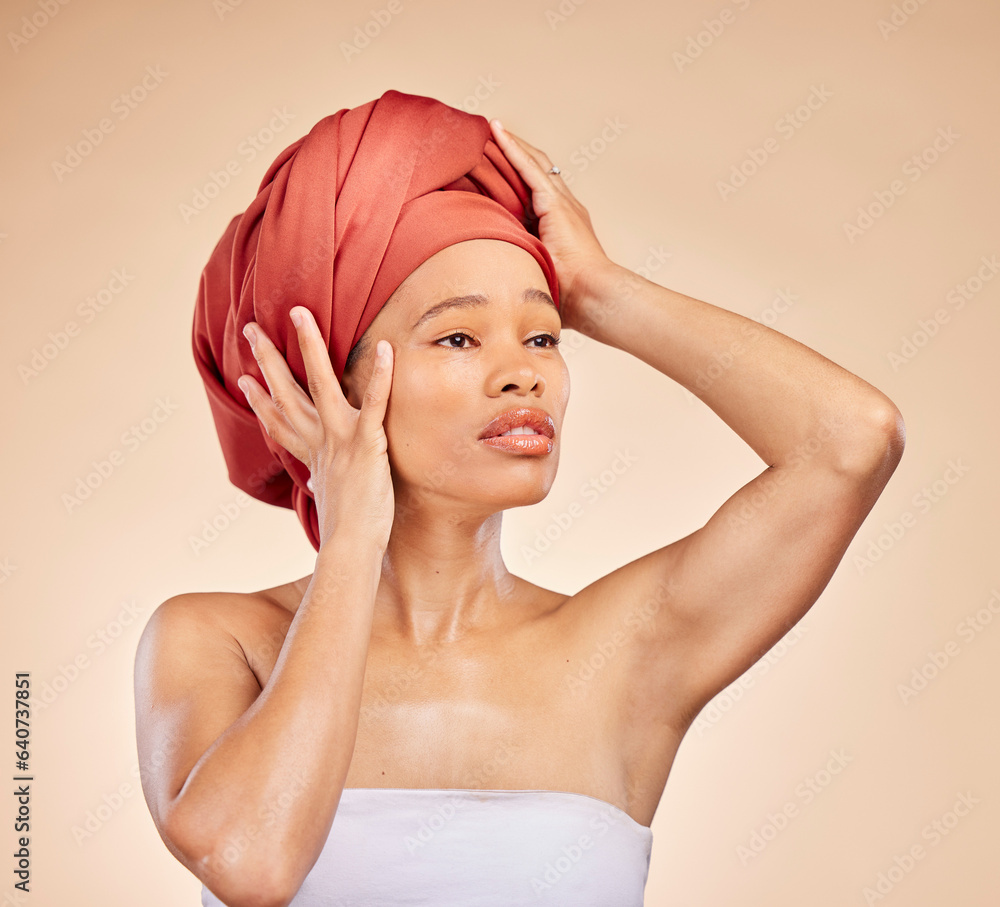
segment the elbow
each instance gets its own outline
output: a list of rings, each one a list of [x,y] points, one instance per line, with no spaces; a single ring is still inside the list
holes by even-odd
[[[249,891],[244,884],[242,892],[230,893],[230,889],[215,887],[206,883],[208,888],[221,902],[229,907],[288,907],[293,898],[262,891]]]
[[[868,481],[875,480],[884,485],[894,472],[903,454],[906,439],[905,424],[901,413],[889,398],[880,394],[862,408],[850,419],[845,418],[840,421],[841,428],[835,448],[834,461],[838,472]]]
[[[242,882],[237,889],[222,887],[217,888],[212,885],[205,883],[211,892],[228,907],[288,907],[294,896],[263,889],[257,889],[251,890],[246,882]]]
[[[294,882],[279,862],[277,852],[273,849],[264,860],[252,843],[258,829],[251,825],[244,831],[197,833],[190,824],[185,824],[175,809],[169,823],[165,823],[163,834],[170,848],[185,866],[220,900],[230,907],[288,907],[301,885],[301,878]]]
[[[202,858],[200,865],[205,869],[197,874],[203,883],[228,907],[288,907],[298,890],[298,885],[291,887],[286,877],[272,861],[248,858],[242,855],[236,857],[231,846]]]
[[[289,887],[279,875],[260,865],[249,865],[249,861],[239,861],[223,872],[212,871],[200,878],[208,888],[228,907],[287,907],[292,901],[298,889]],[[217,855],[215,859],[226,859]]]
[[[894,468],[901,458],[905,448],[906,434],[905,422],[901,413],[897,407],[889,401],[891,409],[891,424],[887,426],[888,431],[894,457]]]
[[[875,409],[870,419],[872,436],[871,444],[873,456],[872,461],[875,471],[886,473],[886,479],[892,474],[900,461],[905,447],[906,436],[905,425],[901,412],[888,398],[884,398]]]
[[[858,419],[858,432],[848,460],[854,472],[866,478],[880,480],[884,485],[896,470],[906,445],[906,424],[903,420],[903,415],[889,397],[881,396]]]

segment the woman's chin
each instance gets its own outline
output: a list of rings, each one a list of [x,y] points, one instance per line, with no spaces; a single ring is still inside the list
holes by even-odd
[[[552,486],[554,476],[539,476],[537,480],[508,481],[499,486],[494,486],[490,489],[493,493],[489,494],[487,488],[482,488],[479,495],[486,498],[498,509],[509,509],[534,505],[540,502],[546,498]]]

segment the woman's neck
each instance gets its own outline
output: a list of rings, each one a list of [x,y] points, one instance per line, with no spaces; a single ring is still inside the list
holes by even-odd
[[[373,632],[406,639],[418,645],[459,640],[471,631],[494,628],[512,617],[504,604],[513,602],[521,581],[507,570],[500,552],[500,534],[502,515],[501,511],[485,517],[457,518],[453,512],[435,518],[423,513],[396,520],[383,558],[382,575],[376,599]]]

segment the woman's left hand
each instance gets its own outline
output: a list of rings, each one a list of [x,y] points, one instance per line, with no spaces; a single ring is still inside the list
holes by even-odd
[[[595,282],[594,278],[602,269],[615,266],[608,258],[596,237],[586,208],[579,202],[559,175],[548,173],[553,164],[546,154],[503,128],[496,119],[490,122],[494,140],[531,190],[532,207],[539,220],[538,233],[554,262],[559,282],[560,315],[564,327],[580,331],[582,302]]]

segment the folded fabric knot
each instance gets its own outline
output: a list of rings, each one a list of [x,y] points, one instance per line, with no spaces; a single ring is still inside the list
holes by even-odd
[[[401,282],[433,254],[457,242],[483,238],[512,242],[534,255],[545,275],[552,298],[559,306],[558,281],[552,260],[538,236],[530,189],[492,139],[488,120],[427,97],[388,90],[378,99],[322,118],[307,135],[285,148],[269,168],[251,205],[230,222],[203,271],[195,308],[192,339],[196,363],[205,386],[231,482],[262,502],[294,509],[315,549],[319,549],[318,520],[308,467],[268,436],[236,382],[241,373],[253,375],[264,388],[267,384],[241,331],[249,321],[260,324],[286,360],[295,379],[305,390],[308,379],[288,310],[299,304],[311,310],[329,349],[334,372],[340,381],[349,353]]]

